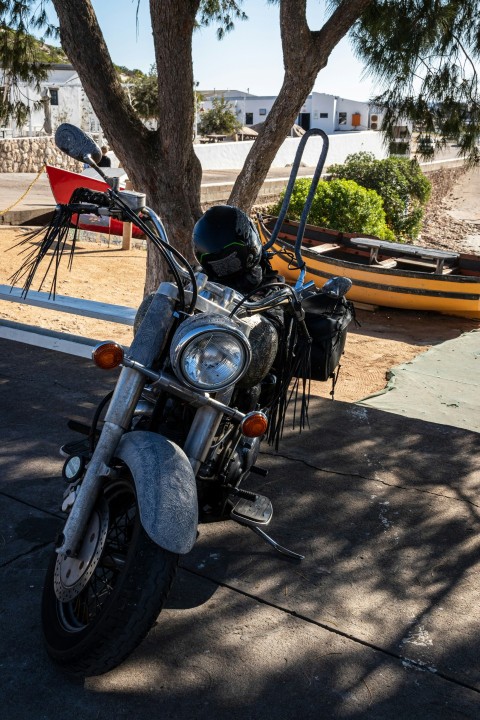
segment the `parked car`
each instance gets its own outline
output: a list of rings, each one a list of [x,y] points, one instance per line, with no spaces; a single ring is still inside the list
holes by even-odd
[[[427,135],[428,136],[420,136],[417,141],[417,149],[420,153],[425,155],[429,154],[433,154],[435,149],[435,141],[431,137]]]

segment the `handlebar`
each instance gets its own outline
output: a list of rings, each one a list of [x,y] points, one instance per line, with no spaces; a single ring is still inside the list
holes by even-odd
[[[185,258],[171,245],[165,228],[160,218],[154,210],[143,204],[135,210],[132,206],[131,192],[124,193],[129,197],[122,198],[123,192],[110,189],[104,193],[97,193],[95,199],[98,203],[81,201],[81,196],[74,199],[79,200],[68,205],[72,213],[85,214],[91,213],[101,216],[119,217],[133,223],[140,228],[162,253],[168,263],[177,283],[181,305],[185,306],[186,296],[185,291],[188,287],[189,314],[195,309],[199,291],[206,298],[210,297],[219,305],[235,314],[241,309],[247,314],[256,314],[286,303],[300,300],[315,283],[303,284],[304,272],[301,276],[301,281],[293,288],[282,283],[281,289],[270,293],[260,300],[249,301],[250,296],[258,291],[245,296],[229,288],[211,281],[202,273],[195,273]],[[91,191],[85,190],[85,200],[93,200]],[[98,206],[100,202],[105,203],[109,206]],[[269,286],[279,286],[279,283],[273,283]],[[137,215],[139,210],[143,216]],[[138,201],[142,197],[138,194]]]
[[[134,223],[155,246],[159,250],[173,275],[178,286],[182,308],[190,315],[194,310],[198,291],[194,271],[185,257],[175,248],[169,242],[167,234],[162,222],[156,213],[145,205],[145,195],[129,191],[118,191],[114,189],[110,189],[97,198],[101,203],[104,198],[108,203],[107,207],[85,203],[73,203],[77,207],[81,207],[80,212],[87,212],[86,207],[94,207],[95,214],[118,217],[122,220]],[[192,299],[187,309],[185,303],[184,280],[190,280],[192,291]],[[145,218],[139,216],[140,210]],[[79,212],[76,208],[73,212]]]

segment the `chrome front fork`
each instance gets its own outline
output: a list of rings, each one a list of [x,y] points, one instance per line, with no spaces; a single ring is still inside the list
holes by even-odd
[[[108,408],[101,434],[85,474],[61,535],[57,543],[57,552],[69,556],[76,555],[105,477],[111,473],[110,465],[122,435],[130,429],[131,421],[147,379],[143,373],[133,367],[123,367]],[[168,338],[174,319],[175,299],[166,296],[163,291],[165,286],[162,282],[135,337],[130,350],[132,356],[149,367],[161,353]]]
[[[206,406],[198,409],[195,416],[185,443],[183,449],[191,464],[195,475],[206,458],[214,437],[218,429],[222,416],[222,412],[212,407]],[[216,394],[215,400],[224,404],[228,405],[231,399],[234,387],[232,387]]]
[[[138,402],[145,384],[145,377],[136,370],[123,367],[107,412],[101,434],[92,457],[88,465],[77,496],[68,517],[62,533],[57,544],[57,552],[69,556],[74,556],[81,542],[87,522],[95,505],[103,480],[111,472],[109,466],[122,435],[128,430],[134,410]]]

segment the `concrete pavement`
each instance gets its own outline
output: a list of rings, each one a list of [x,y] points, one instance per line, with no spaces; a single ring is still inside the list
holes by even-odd
[[[48,218],[55,204],[46,173],[41,174],[37,180],[37,173],[0,173],[0,224],[18,225],[43,224]],[[226,203],[236,178],[240,170],[212,170],[202,172],[201,202],[205,206],[217,203]],[[272,204],[286,185],[291,171],[290,167],[283,168],[271,168],[257,199],[258,204]],[[422,164],[424,171],[428,172],[443,166],[451,167],[463,164],[463,160],[456,158],[456,151],[450,148],[440,152],[438,159]],[[315,169],[311,167],[299,167],[298,177],[312,176]],[[14,204],[16,205],[3,214],[1,213]],[[32,188],[28,189],[33,181]],[[20,203],[16,204],[21,197]],[[27,194],[22,197],[27,190]]]
[[[142,645],[122,666],[106,675],[76,684],[52,668],[43,651],[39,619],[39,603],[44,572],[60,517],[58,505],[62,490],[58,446],[72,435],[64,426],[68,416],[90,418],[95,404],[109,389],[114,379],[81,359],[0,339],[1,444],[0,609],[0,697],[2,716],[10,720],[54,720],[75,716],[105,720],[148,717],[240,720],[310,718],[429,720],[479,717],[480,689],[478,606],[480,598],[479,434],[354,405],[314,398],[310,412],[310,430],[300,434],[289,429],[278,453],[265,446],[258,464],[270,471],[266,478],[254,477],[248,486],[271,497],[276,511],[269,532],[281,542],[307,556],[300,565],[281,557],[248,530],[230,522],[202,526],[196,548],[186,557],[167,607]]]
[[[55,202],[46,173],[41,174],[37,179],[37,173],[0,173],[0,214],[0,224],[18,225],[35,224],[42,224],[53,210]],[[227,202],[230,191],[239,172],[238,170],[219,170],[215,171],[205,171],[202,178],[201,199],[203,204],[223,203]],[[290,172],[290,168],[271,168],[257,202],[273,202],[280,192],[285,188]],[[314,168],[299,167],[298,177],[313,175]],[[32,188],[28,189],[33,182]]]

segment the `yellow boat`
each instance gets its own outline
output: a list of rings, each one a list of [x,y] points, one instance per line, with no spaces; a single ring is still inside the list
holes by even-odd
[[[330,278],[336,276],[346,276],[354,282],[346,297],[355,302],[413,310],[432,311],[474,319],[480,319],[480,256],[451,252],[413,245],[387,242],[371,236],[336,231],[306,224],[301,249],[302,256],[307,268],[306,280],[312,280],[319,288]],[[299,222],[284,220],[271,250],[275,254],[271,259],[272,266],[289,281],[295,282],[299,274],[294,251]],[[257,226],[264,245],[268,240],[278,218],[273,217],[257,218]]]

